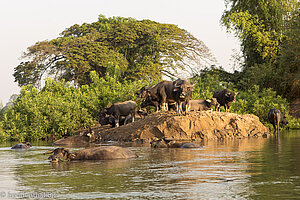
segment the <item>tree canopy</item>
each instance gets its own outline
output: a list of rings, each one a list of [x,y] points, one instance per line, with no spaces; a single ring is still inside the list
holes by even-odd
[[[244,62],[241,68],[241,72],[236,79],[240,81],[236,84],[241,89],[246,89],[251,86],[256,84],[263,88],[273,88],[280,94],[292,99],[295,96],[291,94],[297,92],[290,87],[299,88],[299,70],[296,63],[299,63],[299,39],[299,21],[296,20],[299,16],[300,3],[296,0],[225,0],[226,8],[221,19],[221,23],[226,27],[229,32],[234,32],[241,42],[241,49],[243,54]],[[288,56],[292,63],[287,62]]]
[[[242,43],[242,49],[246,61],[245,66],[252,66],[255,64],[259,64],[270,61],[275,62],[280,51],[280,44],[284,37],[283,26],[285,22],[289,17],[291,12],[296,9],[296,0],[231,0],[225,0],[227,10],[224,11],[221,21],[223,25],[225,25],[229,31],[233,31],[240,39]]]
[[[211,63],[214,59],[206,45],[187,31],[172,24],[165,24],[147,20],[138,20],[131,18],[116,17],[106,18],[102,15],[100,15],[97,22],[79,25],[75,24],[62,32],[60,37],[49,41],[41,41],[28,48],[23,57],[26,61],[19,64],[15,69],[14,76],[16,81],[20,86],[30,84],[39,85],[42,78],[49,77],[71,81],[78,85],[89,84],[90,80],[89,75],[90,71],[96,71],[99,77],[103,77],[109,66],[117,68],[120,80],[127,79],[131,80],[144,79],[161,79],[162,75],[173,76],[177,76],[177,70],[196,70],[204,64]]]

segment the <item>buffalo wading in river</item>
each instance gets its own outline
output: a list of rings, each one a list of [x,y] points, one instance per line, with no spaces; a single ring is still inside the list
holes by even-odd
[[[53,153],[53,155],[49,156],[48,159],[52,162],[68,161],[77,160],[104,160],[123,159],[136,158],[137,156],[134,152],[127,148],[120,147],[116,146],[100,146],[102,147],[98,147],[83,149],[72,153],[69,149],[61,148],[56,148],[56,149],[45,152],[44,155]]]

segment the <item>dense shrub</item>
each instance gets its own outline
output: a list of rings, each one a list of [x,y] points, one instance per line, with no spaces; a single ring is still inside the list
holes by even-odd
[[[258,85],[254,85],[250,88],[244,91],[238,90],[235,87],[232,83],[223,81],[221,79],[220,74],[216,73],[212,73],[212,71],[207,71],[199,76],[195,77],[191,80],[195,85],[193,95],[193,99],[205,99],[212,98],[215,91],[221,90],[226,88],[230,90],[235,92],[239,92],[236,99],[236,102],[231,104],[230,112],[234,112],[240,114],[253,114],[259,117],[261,122],[270,127],[268,120],[268,111],[273,108],[279,109],[283,114],[287,116],[289,123],[285,128],[300,128],[300,120],[292,118],[288,113],[289,111],[288,102],[284,97],[283,99],[280,95],[276,95],[275,91],[271,89],[260,88]],[[224,111],[224,108],[221,108],[221,111]]]
[[[137,81],[133,82],[124,80],[122,83],[117,81],[118,69],[113,69],[103,77],[99,78],[95,72],[91,72],[90,77],[92,81],[90,85],[85,85],[78,87],[74,87],[70,83],[63,81],[58,82],[47,78],[45,85],[41,91],[30,85],[23,87],[19,96],[12,105],[2,110],[1,114],[0,129],[0,141],[11,140],[50,140],[57,139],[63,136],[71,135],[76,129],[87,128],[97,123],[99,113],[102,108],[109,106],[113,103],[128,100],[137,100],[134,93],[141,87],[150,84],[145,81]],[[238,91],[237,100],[230,108],[230,112],[242,114],[252,114],[257,115],[264,124],[270,127],[267,117],[269,109],[276,108],[280,110],[283,114],[288,116],[289,124],[286,128],[300,128],[300,120],[292,119],[288,114],[288,104],[287,100],[278,95],[271,89],[260,88],[256,84],[250,88],[244,91]],[[220,90],[227,88],[232,91],[237,92],[233,84],[221,78],[219,73],[208,71],[208,73],[204,73],[199,76],[195,76],[191,81],[194,85],[193,99],[203,99],[212,98],[214,92]]]
[[[90,74],[92,81],[91,85],[86,85],[76,88],[64,81],[58,82],[47,78],[45,85],[41,91],[37,91],[37,89],[29,85],[22,88],[20,96],[14,101],[13,105],[6,109],[2,114],[2,126],[3,130],[0,134],[0,140],[42,140],[40,139],[50,140],[57,139],[63,136],[71,135],[77,129],[86,128],[96,123],[100,109],[118,101],[123,101],[136,98],[134,96],[135,91],[146,84],[145,81],[130,82],[125,80],[122,84],[116,80],[115,75],[110,76],[109,74],[104,78],[99,78],[94,71]]]

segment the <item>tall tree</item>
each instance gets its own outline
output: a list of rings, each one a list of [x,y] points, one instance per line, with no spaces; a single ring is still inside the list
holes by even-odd
[[[240,39],[245,61],[245,67],[251,67],[255,64],[260,64],[270,62],[276,62],[280,51],[280,45],[284,36],[282,29],[286,19],[289,17],[291,11],[295,10],[297,7],[297,0],[225,0],[226,9],[222,15],[221,22],[229,31],[233,31]]]
[[[221,23],[226,27],[229,32],[234,32],[241,42],[241,48],[244,60],[245,61],[241,67],[241,73],[237,73],[238,77],[238,83],[239,89],[246,89],[252,85],[258,85],[262,88],[273,88],[280,94],[289,97],[289,88],[296,81],[292,81],[291,77],[294,77],[295,69],[292,69],[289,64],[283,65],[281,60],[287,56],[287,44],[298,46],[296,42],[292,44],[290,41],[295,41],[298,36],[290,33],[290,22],[294,13],[299,13],[300,3],[296,0],[225,0],[226,8],[221,19]]]
[[[132,18],[126,18],[118,17],[106,18],[101,14],[96,22],[89,24],[85,23],[81,25],[76,24],[68,28],[61,33],[61,37],[48,41],[39,42],[28,48],[24,56],[27,61],[19,64],[15,69],[14,77],[16,82],[20,85],[32,84],[38,85],[40,80],[46,76],[54,77],[58,79],[65,79],[79,85],[90,83],[89,74],[90,71],[96,71],[101,78],[110,66],[119,69],[119,75],[120,79],[128,79],[133,80],[146,78],[149,79],[161,79],[162,75],[172,76],[176,76],[177,70],[194,70],[208,63],[212,63],[214,59],[209,50],[203,42],[193,36],[187,31],[172,24],[163,24],[148,20],[136,20]]]
[[[300,68],[299,70],[300,62],[300,9],[290,14],[290,18],[286,24],[285,29],[286,37],[282,44],[282,53],[280,57],[280,67],[278,72],[281,76],[281,88],[282,92],[285,96],[289,96],[292,99],[299,98],[300,90]]]

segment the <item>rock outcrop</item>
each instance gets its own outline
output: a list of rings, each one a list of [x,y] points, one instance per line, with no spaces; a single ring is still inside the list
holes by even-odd
[[[204,140],[218,140],[228,138],[262,137],[266,137],[270,134],[268,128],[262,124],[257,116],[249,114],[243,115],[232,113],[209,111],[203,111],[199,112],[191,112],[184,116],[177,116],[177,114],[171,112],[165,113],[154,113],[141,120],[117,128],[113,128],[102,131],[95,131],[95,133],[100,135],[103,141],[113,140],[114,141],[149,141],[156,138],[168,138],[176,140],[201,141]]]

